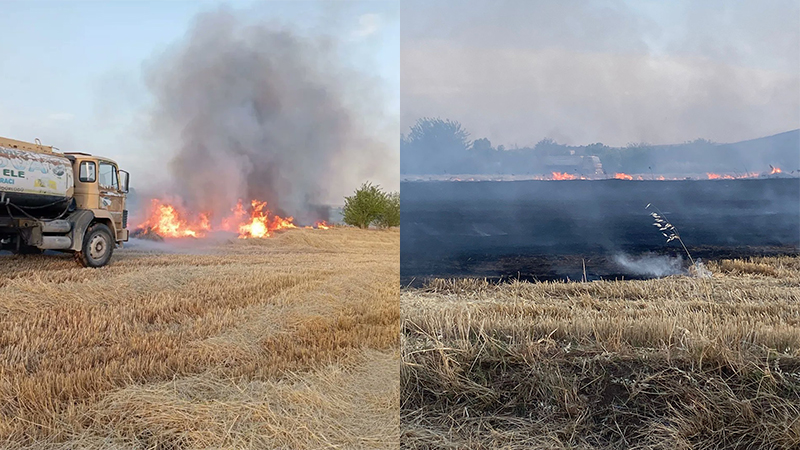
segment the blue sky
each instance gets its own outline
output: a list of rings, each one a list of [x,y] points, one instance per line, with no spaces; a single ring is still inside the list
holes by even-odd
[[[0,1],[3,32],[0,36],[0,136],[30,141],[35,138],[66,151],[85,151],[114,158],[135,172],[152,164],[152,156],[135,150],[148,144],[141,134],[149,94],[142,81],[143,67],[183,37],[197,13],[226,6],[244,11],[249,19],[272,21],[290,25],[308,35],[335,35],[341,38],[342,54],[348,55],[349,63],[370,75],[379,78],[386,103],[385,111],[396,117],[399,106],[399,30],[397,1],[334,2],[310,1],[225,2],[213,1]]]

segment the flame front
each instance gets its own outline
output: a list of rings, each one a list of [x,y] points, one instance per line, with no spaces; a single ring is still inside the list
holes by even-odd
[[[774,174],[782,173],[782,171],[780,168],[770,165],[771,169],[772,169],[770,173],[771,175]]]
[[[633,180],[633,177],[630,175],[623,173],[615,173],[614,177],[615,179],[626,180]]]
[[[250,202],[248,209],[240,199],[229,215],[216,222],[212,226],[212,218],[210,213],[199,213],[194,219],[190,219],[189,215],[174,205],[160,199],[153,199],[148,218],[138,226],[137,230],[154,232],[163,237],[171,238],[188,237],[204,237],[209,232],[222,230],[236,232],[240,239],[271,237],[274,231],[296,228],[293,217],[282,217],[272,214],[267,207],[267,202],[256,200]],[[304,228],[328,229],[332,226],[325,221],[319,221],[315,225]]]
[[[194,223],[186,219],[186,215],[182,213],[174,206],[154,198],[151,202],[151,210],[147,220],[138,227],[140,229],[149,229],[158,234],[164,237],[201,237],[205,235],[205,232],[210,231],[210,227],[207,214],[201,214],[198,221]]]
[[[552,179],[555,180],[575,180],[577,177],[574,175],[564,172],[566,173],[556,172],[552,172]]]
[[[735,177],[727,174],[722,175],[714,173],[707,173],[707,175],[708,179],[712,180],[719,179],[735,179]]]

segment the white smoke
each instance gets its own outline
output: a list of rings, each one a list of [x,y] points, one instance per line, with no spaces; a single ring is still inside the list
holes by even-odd
[[[682,275],[688,273],[684,266],[684,259],[679,256],[674,256],[649,254],[634,256],[623,254],[616,254],[613,259],[620,266],[633,275],[659,278],[674,275]]]

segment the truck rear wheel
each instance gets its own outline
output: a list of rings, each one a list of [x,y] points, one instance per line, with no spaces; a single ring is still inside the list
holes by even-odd
[[[87,230],[83,240],[82,249],[80,252],[76,253],[76,257],[79,263],[86,267],[101,267],[107,264],[111,257],[113,252],[114,241],[110,229],[102,223],[98,223],[93,225]]]

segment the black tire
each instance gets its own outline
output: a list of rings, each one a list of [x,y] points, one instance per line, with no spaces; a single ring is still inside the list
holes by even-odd
[[[101,267],[107,264],[111,258],[115,242],[112,236],[111,230],[105,225],[101,223],[96,223],[88,228],[84,237],[81,251],[76,253],[76,258],[81,265],[94,268]]]

